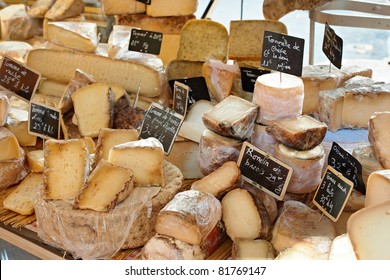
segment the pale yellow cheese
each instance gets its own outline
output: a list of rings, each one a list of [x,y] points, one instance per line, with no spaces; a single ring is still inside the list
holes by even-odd
[[[275,260],[326,260],[329,258],[329,254],[332,242],[331,238],[323,236],[314,236],[306,238],[304,241],[299,241],[295,243],[291,246],[280,252],[279,253]]]
[[[153,17],[170,16],[175,16],[190,15],[195,13],[197,9],[198,4],[198,0],[182,0],[178,1],[174,0],[152,0],[150,5],[146,5],[146,14]]]
[[[390,148],[389,144],[390,134],[389,128],[390,120],[390,111],[378,111],[372,115],[369,119],[368,124],[368,138],[372,148],[373,153],[380,164],[386,169],[390,169]]]
[[[101,1],[103,13],[107,15],[133,14],[144,13],[146,12],[146,5],[143,3],[139,1],[133,0],[103,0]]]
[[[368,207],[382,203],[390,199],[390,169],[382,170],[372,172],[367,181],[366,192],[365,207]]]
[[[41,79],[38,89],[39,93],[47,95],[62,97],[67,86],[66,84],[57,82],[52,80],[46,79]]]
[[[56,1],[52,7],[45,13],[45,18],[47,18],[51,20],[63,20],[61,19],[77,16],[83,13],[85,4],[84,4],[83,0],[56,0]]]
[[[6,188],[10,186],[14,185],[19,182],[27,175],[29,171],[25,160],[25,154],[24,150],[20,147],[20,157],[14,160],[0,161],[0,189]]]
[[[172,60],[176,58],[180,43],[180,35],[178,34],[165,34],[164,33],[160,51],[161,52],[157,55],[159,56],[163,62],[165,66],[166,65]]]
[[[27,14],[32,17],[36,17],[43,18],[45,14],[52,6],[55,2],[57,0],[39,0],[35,1],[29,9],[28,8]]]
[[[6,122],[5,127],[13,133],[18,140],[19,145],[23,147],[26,146],[35,146],[37,141],[37,136],[29,134],[28,129],[28,119],[29,115],[28,110],[26,110],[15,108],[11,108],[10,112],[7,119],[7,124]]]
[[[351,243],[347,234],[343,234],[338,236],[332,241],[332,243],[331,248],[329,254],[329,260],[356,260],[356,257],[352,247]]]
[[[4,55],[6,55],[22,63],[25,63],[25,59],[27,54],[32,48],[32,47],[29,43],[20,41],[4,41],[0,42],[0,57],[4,57]]]
[[[166,72],[168,79],[169,80],[182,79],[187,78],[198,77],[202,77],[202,72],[203,62],[194,61],[190,61],[180,60],[175,59],[170,61],[166,67]]]
[[[34,150],[27,152],[26,156],[27,162],[28,165],[32,172],[40,173],[43,172],[44,168],[44,150]]]
[[[0,127],[4,126],[5,122],[6,124],[7,117],[11,108],[10,102],[8,97],[5,95],[0,93]]]
[[[269,241],[262,239],[253,239],[255,240],[248,239],[236,238],[234,241],[232,250],[233,258],[237,260],[273,260],[275,257],[275,252],[272,245]]]
[[[86,20],[86,18],[82,14],[74,17],[73,17],[61,19],[61,22],[85,22]],[[47,28],[47,27],[50,22],[56,22],[56,20],[51,20],[47,18],[44,18],[43,21],[43,38],[46,38]]]
[[[8,130],[8,129],[4,127],[0,127],[0,161],[8,161],[17,159],[21,156],[20,151],[20,147],[18,141],[12,132]]]

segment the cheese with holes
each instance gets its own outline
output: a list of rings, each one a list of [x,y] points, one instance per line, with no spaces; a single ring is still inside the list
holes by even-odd
[[[322,216],[320,212],[312,209],[308,206],[298,201],[291,200],[284,203],[279,216],[273,228],[272,237],[271,242],[278,253],[290,247],[297,243],[313,243],[313,237],[321,238],[322,237],[332,240],[336,237],[334,226],[332,221],[326,217]]]
[[[255,124],[252,135],[250,139],[250,143],[265,152],[271,155],[274,155],[275,151],[275,147],[277,143],[278,143],[276,139],[266,131],[267,127],[267,126],[260,124]]]
[[[146,11],[146,4],[143,3],[139,1],[133,0],[102,0],[101,2],[102,6],[102,10],[105,15],[113,15],[128,14],[132,14],[145,13]]]
[[[269,241],[262,239],[249,239],[235,238],[232,248],[232,259],[237,260],[273,260],[275,257],[275,252],[272,245]]]
[[[114,60],[110,58],[87,53],[74,52],[62,50],[46,49],[35,49],[30,51],[27,60],[27,65],[33,69],[39,72],[45,77],[52,80],[63,83],[68,83],[73,77],[76,69],[81,69],[85,72],[93,76],[99,82],[105,82],[122,86],[126,91],[135,93],[140,85],[140,94],[149,97],[155,97],[160,95],[166,85],[164,71],[160,66],[156,67],[152,64],[148,66],[139,62],[120,60],[121,59]]]
[[[0,189],[6,188],[10,186],[14,185],[22,180],[28,173],[29,172],[28,167],[25,160],[25,153],[23,149],[19,148],[19,152],[20,156],[18,158],[11,160],[4,161],[0,161]]]
[[[293,168],[292,175],[287,188],[287,191],[293,193],[310,193],[316,189],[321,181],[323,167],[325,162],[325,158],[326,156],[323,147],[319,145],[309,150],[301,151],[291,148],[279,143],[276,147],[274,156],[283,162]]]
[[[45,13],[45,18],[58,21],[63,19],[77,16],[83,13],[85,4],[84,4],[83,0],[56,0],[56,1],[52,7]]]
[[[387,170],[381,170],[373,172],[368,178],[366,190],[365,207],[368,207],[382,203],[390,199],[390,170],[386,169]]]
[[[169,81],[170,80],[189,78],[198,77],[202,77],[202,71],[203,63],[205,62],[194,61],[190,61],[180,60],[174,59],[169,62],[166,67],[166,73]]]
[[[65,47],[84,52],[94,52],[96,48],[99,41],[97,31],[97,24],[90,22],[49,22],[46,27],[45,37],[49,41],[55,44]]]
[[[255,67],[258,68],[260,65],[260,61],[262,56],[263,40],[265,31],[270,31],[278,33],[287,34],[287,28],[283,22],[272,20],[230,20],[229,45],[228,55],[229,59],[242,60],[255,60],[257,63]]]
[[[199,145],[199,152],[197,160],[199,168],[203,175],[207,175],[215,170],[219,167],[224,163],[228,161],[237,161],[238,159],[243,142],[237,139],[226,137],[220,135],[207,129],[203,133]]]
[[[207,129],[203,122],[202,118],[205,113],[210,110],[214,108],[213,103],[205,100],[200,100],[191,105],[191,106],[187,112],[186,116],[179,130],[178,135],[185,138],[195,142],[199,143],[204,130]]]
[[[344,103],[342,113],[342,122],[344,127],[355,128],[367,128],[370,117],[376,112],[388,111],[390,107],[390,84],[385,84],[381,85],[374,85],[367,87],[358,88],[349,90],[345,92],[344,99]]]
[[[390,260],[390,237],[388,233],[390,229],[390,221],[389,217],[390,209],[390,199],[388,201],[362,209],[352,214],[347,224],[347,233],[349,237],[357,259],[360,260]]]
[[[259,106],[258,116],[256,121],[265,125],[272,123],[272,121],[284,118],[291,118],[296,117],[302,114],[302,110],[304,97],[304,89],[302,79],[298,77],[289,74],[277,73],[276,72],[259,76],[256,81],[253,96],[253,103]]]
[[[239,182],[241,173],[238,167],[236,162],[228,161],[214,171],[209,174],[201,179],[196,181],[191,184],[191,189],[209,193],[213,195],[218,198],[220,198],[225,194],[239,185]]]
[[[23,147],[26,146],[35,146],[37,141],[37,136],[29,134],[28,129],[28,122],[29,114],[27,110],[20,109],[16,108],[11,108],[7,120],[5,127],[14,134],[18,141],[19,145]]]
[[[193,245],[200,245],[221,219],[222,212],[221,207],[221,202],[211,194],[195,190],[189,190],[176,194],[174,197],[158,214],[155,228],[157,233],[175,238]]]
[[[372,115],[369,119],[368,124],[368,139],[371,145],[374,154],[380,164],[386,169],[390,169],[390,148],[388,143],[390,135],[390,131],[388,129],[390,122],[390,111],[378,111]]]
[[[160,186],[164,186],[164,153],[162,145],[157,139],[152,137],[147,139],[143,139],[136,141],[128,142],[114,146],[109,152],[108,161],[113,164],[133,170],[134,174],[134,182],[135,186],[147,186],[151,185]]]
[[[363,181],[366,185],[367,184],[367,180],[370,174],[378,170],[380,170],[384,169],[378,161],[374,154],[372,150],[371,145],[366,145],[368,146],[363,146],[354,148],[352,152],[353,157],[354,157],[361,163],[362,167],[362,175]]]
[[[343,234],[338,236],[332,241],[332,243],[331,248],[329,254],[329,260],[356,260],[356,257],[353,249],[351,243],[347,234]]]
[[[57,0],[36,0],[28,10],[27,13],[29,16],[34,17],[43,18],[46,13],[52,6],[55,2]]]
[[[7,117],[10,111],[11,107],[9,99],[6,95],[0,94],[0,127],[4,126],[5,122],[6,124]]]
[[[119,129],[105,128],[101,128],[99,132],[98,138],[96,146],[95,163],[97,164],[101,159],[108,160],[109,153],[112,148],[117,145],[129,142],[138,140],[139,133],[134,129]]]
[[[101,160],[89,176],[85,185],[75,199],[73,209],[88,209],[100,212],[107,212],[113,209],[116,205],[120,203],[128,197],[133,189],[133,180],[134,174],[132,170],[114,165],[105,160]]]
[[[41,79],[38,89],[39,93],[47,95],[62,97],[67,86],[66,84],[60,83],[52,80],[46,79]]]
[[[247,139],[251,136],[255,122],[259,109],[255,104],[241,98],[234,96],[230,96],[217,104],[214,108],[204,113],[202,118],[204,123],[207,128],[223,136],[230,137],[242,140]]]
[[[34,172],[39,173],[43,172],[44,168],[44,150],[31,150],[33,151],[28,151],[26,155],[27,164],[33,173]]]
[[[248,190],[237,188],[227,193],[222,199],[221,203],[222,205],[222,218],[228,235],[234,242],[236,238],[257,239],[255,238],[268,239],[271,228],[269,217],[262,200],[248,192]]]
[[[10,210],[15,212],[21,215],[30,215],[34,214],[34,203],[37,193],[43,190],[43,173],[36,173],[32,172],[24,178],[8,196],[4,199],[3,203],[3,207]]]
[[[225,26],[215,21],[204,19],[195,19],[187,22],[182,28],[180,42],[177,59],[191,61],[205,61],[208,59],[214,59],[224,61],[226,62],[228,45],[228,32]]]
[[[78,125],[78,128],[82,136],[88,136],[93,138],[97,137],[101,128],[111,128],[113,124],[113,119],[114,111],[113,113],[114,101],[112,92],[108,84],[102,83],[96,83],[81,88],[75,92],[71,96]],[[95,116],[95,112],[99,112],[99,117]]]
[[[0,151],[1,149],[0,157],[0,161],[6,161],[18,159],[21,155],[20,151],[20,147],[17,139],[13,133],[6,128],[4,127],[0,127]]]
[[[89,155],[85,141],[80,139],[64,140],[55,140],[51,139],[46,141],[45,140],[44,157],[44,195],[45,199],[63,200],[75,198],[83,187],[89,175],[90,166]]]
[[[327,125],[308,115],[302,115],[295,118],[287,118],[274,121],[273,123],[266,128],[266,131],[274,137],[278,141],[289,147],[299,150],[309,150],[317,146],[321,143],[325,136],[327,131]]]
[[[175,16],[190,15],[195,13],[197,9],[198,4],[198,0],[183,0],[179,1],[171,0],[152,0],[150,5],[146,5],[146,14],[153,17],[171,16]]]

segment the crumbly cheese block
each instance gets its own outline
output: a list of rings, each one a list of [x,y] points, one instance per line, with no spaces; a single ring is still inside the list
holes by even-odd
[[[32,48],[32,47],[29,43],[20,41],[4,41],[0,42],[0,58],[4,57],[4,55],[6,55],[22,63],[25,63],[25,58],[27,54]]]
[[[181,33],[180,44],[177,56],[177,59],[191,61],[205,61],[208,59],[214,59],[224,61],[226,61],[228,44],[228,32],[225,26],[215,21],[204,19],[195,19],[187,22],[183,27]]]
[[[138,140],[139,134],[137,130],[133,129],[119,129],[105,128],[101,128],[99,132],[98,138],[96,146],[95,161],[96,165],[101,159],[108,160],[109,153],[112,148],[117,145],[132,141]]]
[[[271,228],[268,214],[261,199],[244,189],[236,188],[227,193],[222,199],[221,203],[222,205],[222,219],[225,225],[228,236],[234,241],[238,238],[254,239],[258,238],[263,239],[268,239]]]
[[[155,97],[160,95],[166,85],[165,76],[163,70],[160,66],[156,67],[153,65],[148,66],[139,62],[120,60],[121,59],[114,60],[110,58],[87,53],[73,52],[63,50],[45,49],[35,49],[30,51],[27,60],[27,65],[33,69],[40,72],[45,77],[63,83],[68,83],[73,77],[76,69],[81,69],[85,72],[93,76],[99,82],[105,82],[122,86],[126,91],[136,93],[139,85],[141,95],[149,97]]]
[[[2,94],[0,94],[0,127],[4,126],[4,125],[6,122],[8,115],[10,111],[11,107],[9,99],[6,95]]]
[[[255,240],[250,239],[236,238],[234,241],[232,248],[232,259],[237,260],[273,260],[275,257],[275,252],[272,245],[269,241],[262,239],[253,239]]]
[[[49,41],[55,44],[72,49],[83,52],[94,52],[97,46],[99,40],[97,32],[97,24],[92,22],[49,22],[46,27],[45,38]]]
[[[329,237],[323,236],[312,236],[314,237],[309,237],[303,241],[299,241],[295,243],[291,246],[280,252],[274,260],[328,260],[331,247],[332,241]]]
[[[295,10],[312,10],[324,3],[331,0],[305,0],[301,1],[287,0],[264,0],[263,5],[263,14],[266,19],[278,20],[287,14]]]
[[[379,163],[386,169],[390,169],[390,149],[388,143],[387,143],[390,136],[390,132],[388,131],[388,127],[390,123],[390,111],[383,111],[383,113],[379,110],[373,114],[369,119],[368,126],[368,138],[372,148],[372,150]]]
[[[275,153],[275,157],[293,168],[293,172],[286,191],[293,193],[310,193],[316,189],[321,181],[323,167],[325,162],[325,158],[326,156],[323,147],[319,145],[309,150],[304,151],[300,151],[286,146],[281,143],[276,145]]]
[[[157,139],[151,137],[151,138],[128,142],[114,146],[109,152],[108,161],[113,164],[133,170],[134,174],[134,182],[135,186],[147,186],[151,185],[160,186],[164,186],[164,153],[162,145]]]
[[[357,128],[367,128],[370,117],[376,112],[387,111],[390,107],[390,84],[385,84],[381,85],[374,85],[367,87],[358,88],[349,90],[345,92],[344,99],[344,103],[342,113],[342,122],[344,127]]]
[[[6,128],[4,127],[0,127],[0,151],[1,149],[0,157],[0,161],[6,161],[18,159],[21,155],[20,151],[20,147],[17,139],[13,133]]]
[[[331,248],[329,254],[329,260],[356,260],[356,257],[352,247],[351,243],[347,234],[346,233],[336,237],[332,242]]]
[[[367,181],[366,192],[365,207],[368,207],[382,203],[390,199],[390,170],[386,169],[387,170],[382,170],[376,171],[370,174]]]
[[[259,110],[256,122],[267,125],[278,119],[296,117],[302,114],[302,110],[304,97],[304,89],[302,79],[298,77],[288,74],[283,74],[275,72],[259,76],[256,81],[253,96],[253,103],[259,106]]]
[[[226,64],[216,60],[210,60],[206,61],[203,65],[202,72],[203,76],[205,79],[208,89],[211,94],[210,96],[213,101],[219,102],[226,98],[230,95],[233,84],[236,77],[240,71],[238,66],[236,63],[230,64]]]
[[[166,35],[180,35],[182,29],[185,23],[196,18],[195,15],[192,14],[180,16],[171,16],[157,17],[149,16],[145,14],[125,14],[121,15],[115,15],[116,25],[123,25],[135,27],[144,30],[148,30],[163,33],[163,41],[165,36]],[[173,5],[177,7],[177,2]]]
[[[98,136],[100,128],[111,128],[113,124],[113,116],[114,114],[113,109],[114,105],[113,94],[108,84],[102,83],[95,83],[81,88],[72,94],[71,96],[78,125],[78,128],[82,136],[88,136],[94,138]],[[99,117],[95,116],[95,112],[99,112]]]
[[[29,134],[28,129],[28,121],[29,115],[28,110],[26,110],[15,108],[11,108],[11,109],[8,115],[7,122],[5,125],[6,128],[13,133],[18,141],[19,145],[23,147],[28,146],[35,146],[37,141],[37,136]]]
[[[278,141],[289,147],[299,150],[309,150],[317,146],[321,143],[325,136],[327,131],[327,125],[308,115],[302,115],[295,118],[287,118],[274,121],[271,125],[266,128],[266,131],[274,137]]]
[[[368,146],[357,147],[353,149],[352,154],[361,164],[362,166],[362,172],[363,182],[367,185],[367,181],[370,174],[375,171],[384,169],[378,161],[375,156],[372,150],[371,145],[366,145]]]
[[[254,124],[259,110],[258,106],[244,99],[234,96],[230,96],[220,102],[212,109],[204,113],[202,118],[205,126],[209,129],[223,136],[231,137],[242,140],[250,137],[253,131]]]
[[[29,39],[33,37],[42,35],[42,23],[41,19],[35,18],[28,16],[23,4],[14,4],[6,7],[0,10],[1,34],[1,39],[5,41],[14,40],[25,40]]]
[[[43,182],[43,173],[36,173],[32,172],[24,178],[8,196],[4,199],[3,203],[3,207],[10,210],[15,212],[21,215],[30,215],[34,214],[34,203],[37,193],[43,190],[44,183]]]
[[[325,237],[332,241],[335,237],[335,230],[332,221],[326,217],[321,215],[321,213],[298,201],[291,200],[283,203],[283,206],[280,214],[273,228],[272,237],[271,242],[278,253],[290,247],[299,242],[305,242],[309,243],[313,242],[312,237]]]
[[[62,97],[67,86],[66,84],[60,83],[52,80],[46,79],[41,79],[40,84],[39,82],[38,92],[42,94],[55,96],[60,97]]]
[[[193,245],[200,245],[216,225],[221,218],[222,213],[220,201],[212,195],[208,193],[195,190],[189,190],[178,193],[174,197],[158,214],[155,228],[157,233],[175,238]]]
[[[114,165],[104,160],[100,160],[98,164],[89,176],[87,182],[74,201],[74,209],[89,209],[101,212],[107,212],[113,209],[116,205],[120,203],[128,197],[133,189],[134,185],[133,182],[134,174],[132,170]]]
[[[102,0],[101,2],[102,6],[102,10],[105,15],[113,15],[128,14],[132,14],[145,13],[146,11],[146,4],[143,3],[139,1],[133,0]]]
[[[33,151],[28,151],[26,154],[26,158],[28,166],[31,170],[32,172],[41,173],[44,171],[44,150],[31,150]]]
[[[203,63],[205,62],[193,61],[189,61],[173,59],[167,64],[166,68],[166,72],[168,80],[172,80],[188,78],[197,77],[202,77],[202,73]]]
[[[22,180],[28,173],[29,171],[25,158],[25,153],[24,151],[21,147],[19,151],[20,155],[17,159],[4,161],[0,161],[0,189],[4,189],[8,187],[16,184]]]
[[[83,187],[88,177],[90,168],[89,154],[84,140],[79,139],[65,140],[55,140],[51,139],[46,141],[45,140],[44,157],[44,195],[45,199],[63,200],[75,198]]]
[[[229,42],[228,58],[238,60],[253,60],[257,62],[256,67],[259,67],[262,53],[264,34],[266,30],[278,33],[287,34],[287,27],[281,21],[271,20],[230,20]]]
[[[199,151],[199,143],[197,143],[180,137],[180,136],[176,138],[169,155],[166,156],[166,160],[174,165],[179,168],[183,175],[185,179],[198,179],[204,177],[200,170],[197,163],[197,159]]]
[[[347,226],[347,233],[349,237],[357,259],[360,260],[388,260],[390,256],[389,234],[390,224],[389,214],[390,210],[390,201],[388,201],[359,210],[352,215],[348,221]]]
[[[190,15],[194,14],[197,10],[198,2],[197,0],[183,0],[179,1],[171,0],[152,0],[150,5],[146,5],[146,14],[153,17],[174,16]]]
[[[214,108],[214,104],[212,102],[204,100],[200,100],[191,105],[191,106],[187,112],[186,116],[179,130],[178,135],[185,138],[195,142],[199,143],[203,132],[206,128],[203,122],[202,118],[205,113],[210,110]]]
[[[266,131],[267,127],[267,126],[260,124],[255,124],[252,135],[250,139],[250,143],[265,152],[271,155],[274,155],[275,151],[275,147],[277,143],[278,143],[276,139]]]
[[[201,179],[196,181],[192,183],[191,188],[192,190],[196,190],[209,193],[213,195],[218,198],[220,198],[225,194],[231,190],[238,186],[241,174],[236,162],[228,161],[214,171],[209,174]]]
[[[36,0],[28,10],[27,13],[29,16],[34,17],[43,18],[46,13],[52,6],[55,2],[57,0]]]
[[[219,167],[224,163],[228,161],[237,161],[238,159],[243,142],[239,140],[233,138],[225,137],[206,129],[203,133],[199,143],[199,151],[197,161],[201,173],[205,176],[209,174],[215,170]]]
[[[58,21],[63,19],[77,16],[83,13],[84,11],[84,2],[81,0],[56,0],[56,1],[52,7],[45,13],[45,18]]]

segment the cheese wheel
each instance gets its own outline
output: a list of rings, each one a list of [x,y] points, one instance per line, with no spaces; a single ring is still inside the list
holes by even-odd
[[[263,151],[271,155],[274,155],[275,151],[275,147],[278,142],[276,140],[272,135],[268,134],[266,130],[267,126],[260,124],[255,124],[252,135],[250,139],[251,144],[252,144]]]

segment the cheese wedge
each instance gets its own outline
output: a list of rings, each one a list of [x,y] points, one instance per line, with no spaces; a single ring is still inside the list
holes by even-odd
[[[390,111],[384,111],[382,112],[378,111],[372,115],[369,119],[368,126],[368,138],[372,148],[372,150],[379,163],[386,169],[390,169],[390,148],[388,144],[388,140],[390,136],[390,132],[388,129],[390,122]]]
[[[235,238],[232,248],[232,259],[237,260],[273,260],[275,257],[275,251],[271,243],[266,240],[262,239],[257,239],[253,240],[249,239]]]
[[[143,3],[139,1],[133,0],[102,0],[101,2],[102,6],[102,10],[105,15],[113,15],[128,14],[132,14],[145,13],[146,11],[146,4]]]
[[[5,95],[0,93],[0,127],[4,126],[5,122],[6,124],[7,117],[11,108],[10,102],[8,97]]]
[[[45,18],[47,18],[51,20],[56,20],[56,21],[71,17],[74,17],[79,15],[83,13],[85,4],[84,4],[83,0],[56,0],[56,1],[52,7],[45,13]]]
[[[0,189],[4,189],[8,187],[16,184],[22,180],[28,173],[29,172],[28,167],[25,160],[25,154],[24,150],[20,147],[19,152],[20,156],[16,159],[4,161],[0,161]]]
[[[279,253],[275,259],[276,260],[328,260],[332,241],[329,237],[319,236],[308,237],[304,242],[297,241],[299,242],[293,244],[291,247],[287,248]]]
[[[26,110],[15,108],[11,108],[11,109],[8,115],[7,122],[5,125],[6,128],[13,133],[18,141],[19,145],[23,147],[28,146],[35,146],[37,142],[37,136],[29,134],[28,129],[28,121],[29,115],[28,110]]]
[[[15,189],[4,199],[3,203],[3,207],[10,210],[15,212],[21,215],[30,215],[34,214],[34,203],[37,193],[43,190],[44,185],[42,173],[35,173],[33,172],[26,176],[21,183],[17,185]]]
[[[44,195],[45,199],[64,200],[73,199],[77,196],[79,192],[84,186],[89,174],[90,166],[89,154],[84,140],[79,139],[65,140],[55,140],[51,139],[46,141],[45,140],[44,159]]]
[[[28,10],[27,13],[29,16],[34,17],[43,18],[46,13],[52,6],[55,2],[57,0],[36,0]]]
[[[32,47],[33,46],[28,43],[20,41],[3,41],[1,42],[0,43],[0,58],[4,57],[4,55],[6,55],[22,63],[25,63],[25,59],[30,49],[31,51]]]
[[[266,131],[267,127],[267,126],[259,124],[255,124],[254,129],[252,135],[250,139],[250,143],[252,144],[263,151],[271,155],[275,155],[275,149],[276,145],[278,142],[275,138]]]
[[[40,173],[44,171],[44,150],[34,150],[27,152],[26,157],[27,163],[32,172]]]
[[[166,69],[168,80],[182,79],[187,78],[198,77],[202,77],[202,72],[203,64],[204,62],[193,61],[189,61],[173,59],[167,64]]]
[[[263,0],[263,16],[268,19],[278,20],[289,13],[296,10],[313,10],[320,5],[330,1],[331,0],[306,0],[302,1],[282,0]]]
[[[0,161],[6,161],[18,159],[21,156],[20,151],[20,147],[18,142],[16,138],[13,133],[6,128],[4,127],[0,127],[0,151],[1,149],[0,157]]]
[[[79,130],[82,136],[88,136],[93,138],[97,137],[101,128],[111,128],[113,124],[113,110],[114,104],[112,92],[108,84],[102,83],[98,83],[90,85],[81,88],[72,94],[72,99],[74,107],[74,111],[76,116]],[[99,112],[99,117],[95,116],[95,112]]]
[[[46,79],[41,79],[38,89],[38,92],[42,94],[55,96],[62,97],[67,86],[66,84],[60,83],[52,80]]]
[[[146,14],[153,17],[170,16],[175,16],[190,15],[195,13],[197,9],[198,4],[198,0],[183,0],[179,1],[171,0],[152,0],[150,5],[146,5]]]
[[[332,241],[332,243],[331,248],[329,254],[329,260],[356,260],[356,257],[353,249],[351,243],[347,234],[343,234],[338,236]]]
[[[94,52],[96,48],[99,41],[97,31],[97,24],[90,22],[48,22],[46,29],[46,39],[51,42],[58,45],[84,52]]]
[[[369,207],[375,205],[380,204],[390,199],[390,170],[386,169],[387,170],[382,170],[373,172],[368,178],[366,192],[365,207]]]

